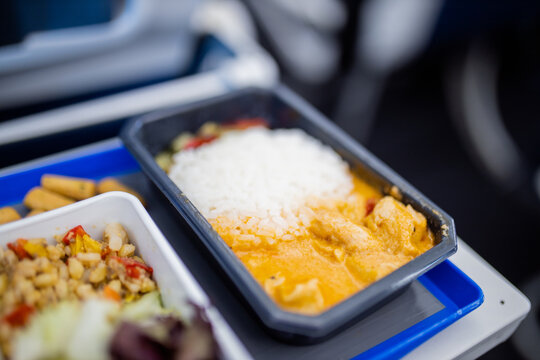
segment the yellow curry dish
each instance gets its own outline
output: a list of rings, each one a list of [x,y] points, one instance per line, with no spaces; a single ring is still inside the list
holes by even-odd
[[[392,272],[434,246],[435,240],[424,215],[390,196],[385,196],[351,171],[348,165],[334,150],[298,129],[269,129],[264,119],[240,119],[225,125],[207,123],[196,133],[183,133],[173,141],[170,149],[158,155],[156,161],[204,216],[272,299],[285,310],[308,315],[317,315]]]

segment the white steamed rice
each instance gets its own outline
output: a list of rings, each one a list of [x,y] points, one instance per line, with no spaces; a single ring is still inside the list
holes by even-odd
[[[270,236],[283,234],[300,223],[306,223],[304,207],[310,199],[345,200],[353,188],[352,178],[346,162],[330,148],[298,129],[285,129],[271,130],[261,127],[229,132],[213,142],[195,149],[182,151],[174,156],[169,176],[208,220],[224,217],[251,228],[258,228],[257,234]]]

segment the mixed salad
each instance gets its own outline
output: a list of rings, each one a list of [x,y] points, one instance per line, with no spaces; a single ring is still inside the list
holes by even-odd
[[[195,311],[196,315],[188,319],[184,314],[163,307],[158,289],[153,277],[153,269],[137,256],[135,244],[130,243],[126,231],[120,223],[110,223],[105,228],[102,240],[93,239],[80,224],[57,238],[55,243],[50,245],[45,238],[18,239],[0,248],[0,337],[1,357],[13,359],[166,359],[215,359],[219,354],[210,325],[205,319],[202,310]]]

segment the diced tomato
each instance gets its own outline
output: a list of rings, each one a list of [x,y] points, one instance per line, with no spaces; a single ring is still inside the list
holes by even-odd
[[[211,135],[209,136],[196,137],[189,141],[183,148],[184,150],[197,148],[205,144],[209,143],[213,141],[218,137],[214,135]]]
[[[111,253],[111,249],[107,246],[101,250],[101,257],[103,260]]]
[[[111,258],[117,260],[125,266],[127,275],[134,278],[138,278],[140,275],[139,269],[142,269],[146,271],[150,274],[153,274],[153,269],[149,266],[138,261],[134,259],[125,257],[111,256]]]
[[[377,202],[378,201],[374,198],[368,198],[366,202],[366,216],[370,214],[373,210]]]
[[[139,269],[135,266],[126,266],[126,274],[130,277],[138,279],[140,277],[140,273]]]
[[[35,308],[31,306],[25,304],[21,304],[8,314],[2,319],[12,326],[17,327],[24,326],[29,320],[31,316],[34,312]]]
[[[62,241],[65,245],[69,245],[71,241],[71,240],[75,239],[76,235],[80,235],[81,237],[86,234],[88,234],[86,232],[81,225],[78,225],[67,232]]]
[[[269,125],[268,123],[265,119],[258,117],[254,117],[256,118],[245,118],[236,120],[229,123],[222,124],[226,127],[241,130],[243,130],[251,127],[260,126],[267,127],[268,129]]]
[[[19,260],[21,260],[25,258],[31,259],[30,255],[26,252],[24,248],[24,244],[28,241],[24,239],[17,239],[16,242],[9,243],[8,242],[7,247],[15,253]]]
[[[108,299],[115,301],[119,301],[121,300],[121,296],[113,289],[108,285],[106,285],[103,290],[103,296]]]

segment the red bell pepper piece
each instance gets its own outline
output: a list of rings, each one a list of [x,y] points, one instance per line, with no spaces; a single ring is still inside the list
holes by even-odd
[[[189,141],[183,148],[183,150],[197,148],[205,144],[209,143],[213,141],[218,137],[214,135],[211,135],[209,136],[196,137]]]
[[[31,259],[31,256],[24,250],[23,245],[28,241],[24,239],[17,239],[16,242],[9,243],[8,242],[7,247],[15,253],[19,260],[21,260],[25,258]]]
[[[140,277],[140,272],[138,268],[134,266],[126,266],[126,273],[129,277],[133,278],[137,278],[136,279]]]
[[[146,270],[149,274],[153,274],[153,269],[149,266],[138,261],[134,259],[125,257],[111,256],[111,258],[117,260],[125,266],[127,275],[133,278],[139,278],[140,274],[139,268],[140,269]]]
[[[242,130],[252,127],[257,126],[269,127],[269,126],[268,122],[264,119],[259,117],[254,117],[256,118],[245,118],[236,120],[232,122],[223,124],[226,127]]]
[[[71,241],[71,240],[75,239],[76,235],[78,235],[82,236],[88,233],[86,233],[86,232],[81,225],[78,225],[67,232],[62,241],[65,245],[69,245]]]
[[[10,325],[14,327],[18,327],[26,325],[29,320],[31,316],[35,311],[35,308],[26,304],[21,304],[3,318],[3,320],[10,324]]]
[[[368,198],[366,202],[366,216],[370,214],[373,210],[377,202],[378,201],[374,198]]]

